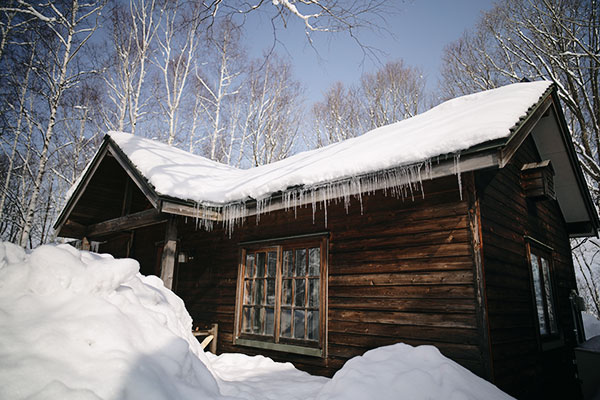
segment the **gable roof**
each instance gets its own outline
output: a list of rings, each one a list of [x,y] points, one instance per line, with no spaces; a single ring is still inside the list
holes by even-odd
[[[155,141],[120,132],[108,132],[101,148],[80,181],[72,188],[67,205],[54,226],[58,228],[68,213],[69,204],[75,202],[86,176],[106,151],[112,153],[159,211],[194,216],[207,220],[222,220],[231,222],[249,215],[275,209],[339,198],[349,201],[350,196],[383,188],[393,190],[403,196],[419,190],[421,180],[483,168],[504,166],[550,106],[558,103],[551,82],[542,81],[514,84],[453,99],[412,118],[372,130],[361,136],[314,150],[303,152],[277,162],[244,170],[221,164]],[[585,215],[575,217],[592,223],[585,233],[596,233],[598,219],[575,155],[561,111],[557,106],[556,114],[562,143],[553,142],[561,147],[570,165],[568,179],[578,187],[580,201],[570,206],[583,206]],[[564,194],[557,193],[558,198],[574,195],[572,191]]]

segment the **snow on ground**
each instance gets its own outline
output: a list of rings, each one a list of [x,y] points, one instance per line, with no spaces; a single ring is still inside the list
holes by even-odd
[[[274,193],[298,186],[308,187],[397,167],[426,162],[440,155],[456,153],[487,141],[509,137],[511,130],[548,89],[552,82],[540,82],[517,83],[449,100],[417,116],[375,129],[360,136],[314,150],[303,152],[277,162],[245,170],[233,168],[158,142],[119,132],[108,132],[110,136],[154,187],[158,193],[210,205],[215,204],[220,205],[252,199],[263,199]]]
[[[221,393],[245,399],[259,399],[270,400],[293,399],[301,400],[314,398],[316,394],[329,380],[328,378],[313,376],[305,372],[298,370],[290,363],[278,363],[269,358],[261,356],[249,356],[242,354],[229,353],[217,356],[207,353],[216,376],[220,378]]]
[[[593,337],[600,335],[600,321],[593,314],[586,312],[582,312],[582,317],[586,339],[590,339]]]
[[[137,261],[76,250],[68,245],[42,246],[29,253],[11,243],[0,243],[0,399],[146,399],[319,399],[511,399],[508,395],[443,356],[432,346],[415,347],[399,344],[373,350],[351,360],[331,379],[313,376],[298,370],[288,363],[278,363],[261,356],[251,357],[239,354],[212,355],[203,353],[191,332],[192,321],[181,299],[165,288],[159,278],[141,276]]]
[[[109,256],[78,251],[70,246],[41,246],[29,254],[9,243],[0,243],[0,399],[140,399],[167,399],[218,398],[219,392],[216,381],[206,366],[208,362],[191,332],[192,321],[179,298],[163,287],[161,279],[139,275],[139,263],[130,259],[116,260]]]

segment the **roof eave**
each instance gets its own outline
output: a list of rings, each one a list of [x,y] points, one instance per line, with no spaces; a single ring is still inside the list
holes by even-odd
[[[83,194],[91,179],[105,157],[110,156],[114,157],[123,168],[128,175],[144,194],[155,209],[161,211],[161,199],[152,186],[143,176],[131,162],[127,156],[111,138],[106,134],[102,143],[95,156],[90,162],[90,167],[87,168],[72,194],[63,208],[53,227],[58,237],[63,236],[62,231],[71,213]]]

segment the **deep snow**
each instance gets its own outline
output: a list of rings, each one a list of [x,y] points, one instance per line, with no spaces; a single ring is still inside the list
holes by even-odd
[[[251,357],[239,354],[212,355],[203,353],[191,332],[192,322],[180,298],[165,288],[159,278],[141,276],[137,261],[76,250],[68,245],[42,246],[29,253],[11,243],[0,243],[0,399],[282,399],[497,399],[511,399],[508,395],[442,355],[432,346],[414,347],[402,344],[379,348],[352,359],[331,379],[313,376],[298,370],[288,363],[278,363],[261,356]]]

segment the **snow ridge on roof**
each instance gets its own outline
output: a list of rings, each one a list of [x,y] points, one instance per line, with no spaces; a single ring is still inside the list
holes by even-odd
[[[157,193],[206,205],[217,206],[243,202],[252,199],[261,200],[292,187],[313,187],[344,179],[348,179],[392,168],[429,162],[432,158],[445,154],[459,153],[471,147],[491,140],[509,138],[511,131],[548,90],[552,82],[541,81],[514,84],[449,100],[415,117],[369,131],[361,136],[314,150],[303,152],[273,163],[244,170],[228,166],[155,141],[120,132],[107,133],[123,151],[138,170],[154,187]]]

